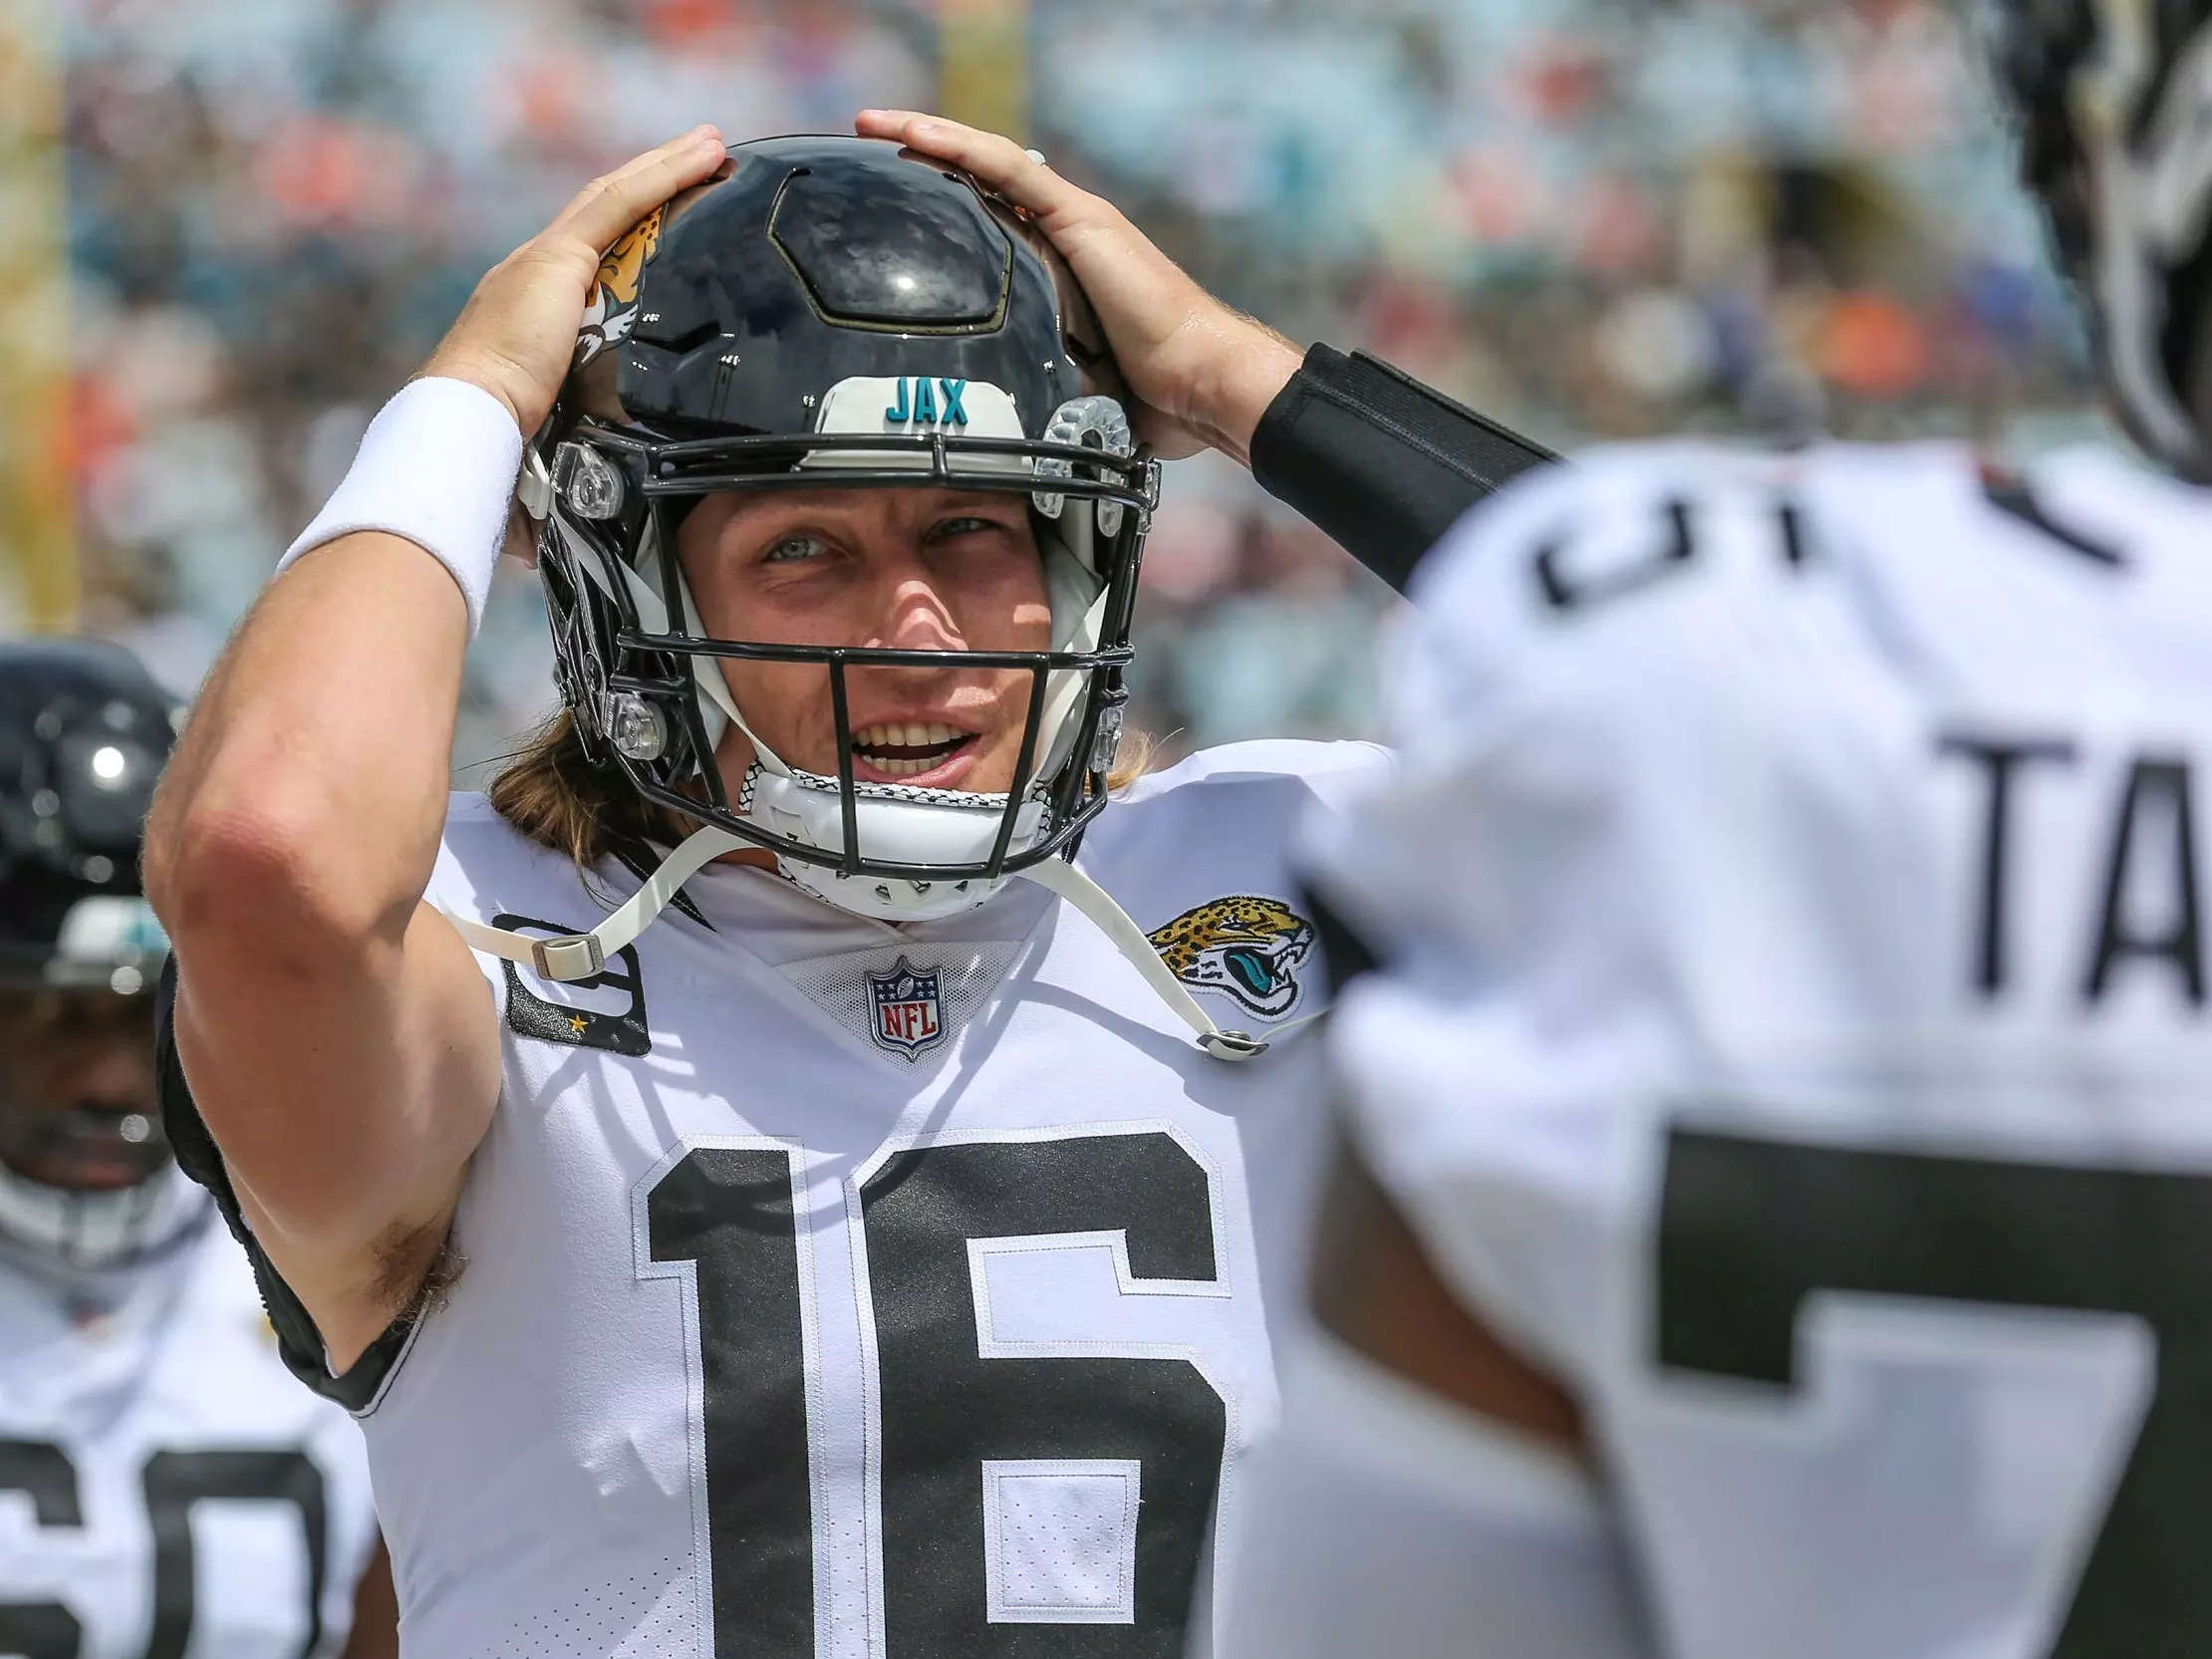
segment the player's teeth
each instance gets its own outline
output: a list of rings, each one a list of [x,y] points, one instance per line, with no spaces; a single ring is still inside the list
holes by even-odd
[[[878,750],[890,748],[940,747],[960,741],[967,735],[943,722],[899,722],[875,724],[856,730],[854,738],[855,747],[864,750]]]

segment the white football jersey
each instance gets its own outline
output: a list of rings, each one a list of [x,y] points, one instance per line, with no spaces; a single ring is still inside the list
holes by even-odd
[[[1990,477],[1959,447],[1830,448],[1780,458],[1674,443],[1599,454],[1501,496],[1434,555],[1392,656],[1396,779],[1318,833],[1320,885],[1387,961],[1341,1000],[1330,1040],[1362,1148],[1471,1308],[1580,1394],[1662,1650],[1681,1659],[1978,1659],[2211,1653],[2212,1305],[2212,1026],[2206,1019],[2207,803],[2196,770],[2212,764],[2212,497],[2099,452],[2061,456],[2023,486]]]
[[[1137,785],[1091,828],[1079,862],[1151,935],[1164,960],[1224,1023],[1283,1040],[1244,1065],[1209,1059],[1097,928],[1042,889],[1020,880],[972,913],[901,929],[832,911],[764,870],[716,865],[598,978],[564,986],[485,957],[505,1043],[505,1093],[470,1168],[451,1238],[465,1263],[448,1299],[418,1323],[362,1412],[412,1656],[460,1659],[696,1655],[766,1659],[1178,1655],[1219,1517],[1236,1508],[1241,1452],[1276,1413],[1269,1327],[1278,1287],[1293,1283],[1326,1112],[1318,1040],[1300,1021],[1327,1000],[1315,936],[1290,887],[1288,844],[1300,814],[1381,769],[1370,746],[1264,743],[1214,751]],[[566,934],[601,915],[574,868],[466,797],[454,802],[430,899],[452,913],[502,927]]]
[[[208,1210],[208,1227],[168,1255],[129,1273],[124,1293],[99,1311],[0,1259],[0,1655],[8,1659],[296,1659],[340,1652],[349,1633],[357,1587],[377,1537],[363,1438],[345,1412],[305,1392],[282,1365],[247,1263]]]

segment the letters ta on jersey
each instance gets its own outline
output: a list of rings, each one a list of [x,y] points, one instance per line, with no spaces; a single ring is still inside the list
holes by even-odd
[[[889,973],[868,975],[871,1012],[871,1036],[878,1046],[915,1060],[942,1041],[945,1033],[940,994],[940,974],[935,968],[920,971],[903,955]]]

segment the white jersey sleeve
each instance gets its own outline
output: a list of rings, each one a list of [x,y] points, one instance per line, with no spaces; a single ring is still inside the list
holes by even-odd
[[[2209,1519],[2184,1471],[2212,1449],[2212,1345],[2196,1332],[2211,1284],[2212,1147],[2195,778],[2212,744],[2212,513],[2199,493],[2088,455],[2012,485],[1947,446],[1757,457],[1675,444],[1603,454],[1511,491],[1437,554],[1390,654],[1397,779],[1316,832],[1321,888],[1387,960],[1343,999],[1333,1040],[1358,1140],[1467,1303],[1580,1394],[1664,1651],[1690,1659],[2000,1656],[2212,1650],[2212,1588],[2182,1552]]]

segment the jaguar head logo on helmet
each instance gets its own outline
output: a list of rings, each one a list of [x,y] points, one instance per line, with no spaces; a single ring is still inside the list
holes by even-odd
[[[610,345],[625,339],[636,316],[640,280],[644,265],[656,250],[667,210],[666,205],[644,219],[612,247],[603,258],[587,304],[578,339],[577,351],[579,367]]]

